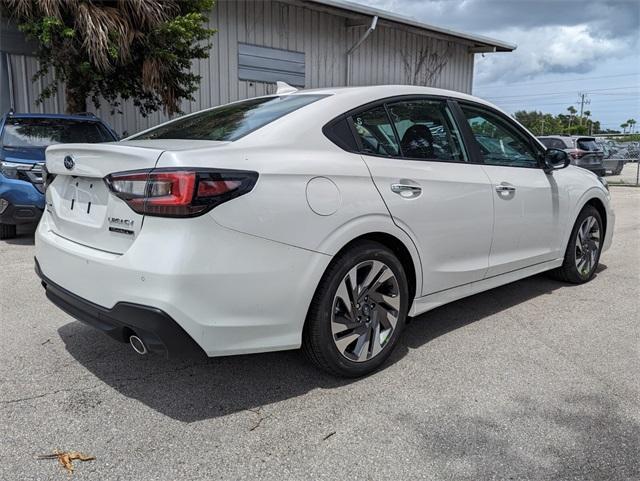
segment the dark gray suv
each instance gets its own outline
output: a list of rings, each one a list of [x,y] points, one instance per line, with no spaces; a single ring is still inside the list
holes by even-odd
[[[604,157],[604,153],[597,144],[595,137],[583,136],[566,136],[555,135],[551,136],[542,136],[537,138],[548,148],[554,148],[564,150],[571,156],[571,164],[584,168],[593,172],[600,176],[605,176],[606,170],[603,161]]]

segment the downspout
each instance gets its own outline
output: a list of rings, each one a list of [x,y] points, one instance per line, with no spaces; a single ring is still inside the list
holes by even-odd
[[[375,29],[377,25],[378,17],[377,15],[373,17],[370,25],[361,38],[347,51],[346,56],[347,63],[346,68],[346,86],[349,86],[351,82],[351,66],[352,54],[368,37]]]

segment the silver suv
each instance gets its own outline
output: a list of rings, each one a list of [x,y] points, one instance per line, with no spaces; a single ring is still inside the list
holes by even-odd
[[[548,148],[553,148],[565,150],[570,156],[572,164],[584,168],[593,172],[600,176],[605,176],[606,170],[603,161],[604,157],[604,153],[597,144],[595,137],[583,136],[564,136],[555,135],[551,136],[542,136],[537,138]]]

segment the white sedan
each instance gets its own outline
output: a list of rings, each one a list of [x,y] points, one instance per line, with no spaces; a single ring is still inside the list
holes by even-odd
[[[602,251],[611,245],[614,216],[606,183],[589,171],[570,165],[565,152],[544,147],[531,133],[493,105],[472,96],[437,89],[406,86],[379,86],[298,91],[289,88],[274,95],[240,101],[185,116],[121,141],[107,144],[65,144],[47,148],[46,210],[36,234],[36,269],[51,301],[76,318],[130,344],[138,353],[159,352],[171,355],[193,352],[214,356],[303,348],[317,366],[342,376],[362,376],[381,366],[397,343],[407,319],[445,303],[545,271],[574,284],[592,279]]]

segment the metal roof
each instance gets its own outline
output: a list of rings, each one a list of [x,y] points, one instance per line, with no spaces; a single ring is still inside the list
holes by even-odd
[[[384,10],[371,7],[345,0],[308,0],[310,2],[338,9],[373,17],[376,16],[380,19],[404,25],[450,37],[459,39],[472,43],[472,48],[476,47],[478,52],[487,52],[491,51],[500,52],[511,52],[518,47],[514,44],[479,35],[455,31],[450,29],[436,26],[421,22],[413,18],[403,16]]]

